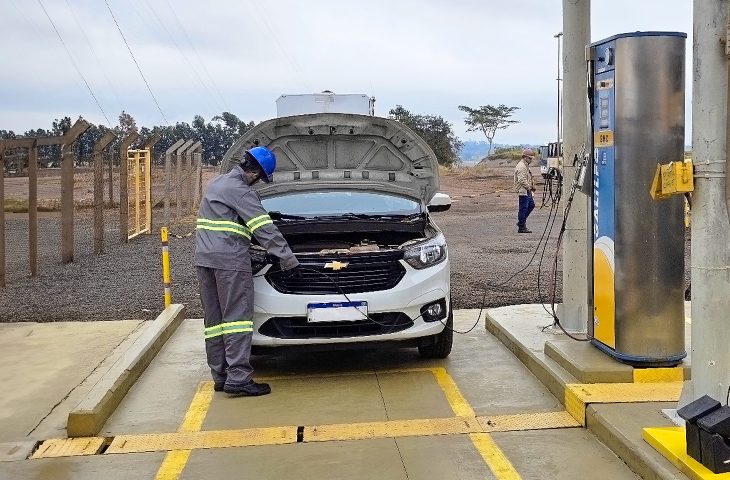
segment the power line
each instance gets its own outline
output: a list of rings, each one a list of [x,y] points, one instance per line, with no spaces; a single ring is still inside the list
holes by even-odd
[[[296,61],[289,56],[281,44],[277,35],[268,20],[266,11],[256,3],[256,0],[249,0],[249,3],[253,5],[257,11],[264,25],[268,30],[275,43],[283,56],[286,59],[293,71],[300,79],[304,83],[305,87],[311,91],[313,90],[307,81],[302,71]]]
[[[76,63],[72,55],[55,24],[48,13],[41,0],[37,0],[53,28],[64,48],[71,62],[79,76],[81,77],[85,85],[108,124],[109,128],[111,128],[111,123],[103,109],[99,101],[90,86],[88,82]]]
[[[108,2],[108,0],[104,0],[107,7],[120,34],[131,56],[133,61],[149,92],[163,119],[167,125],[170,125],[153,92],[137,61],[133,53],[113,12]]]
[[[99,58],[93,45],[83,27],[83,24],[79,20],[69,0],[65,0],[68,7],[79,29],[82,33],[91,51],[93,56],[114,96],[120,109],[124,110],[122,102],[115,88],[105,70]]]
[[[152,5],[147,0],[143,0],[144,4],[151,12],[157,23],[167,35],[177,50],[190,68],[187,73],[202,86],[210,98],[215,104],[217,109],[226,109],[225,100],[222,104],[216,97],[205,82],[185,52],[181,48],[178,42],[164,23]]]
[[[175,10],[169,0],[165,0],[171,10],[173,15],[194,53],[209,80],[216,92],[217,92],[223,103],[224,108],[230,112],[230,109],[227,102],[225,98],[220,91],[216,83],[207,68],[205,64],[200,57],[195,47],[182,23],[177,15]]]

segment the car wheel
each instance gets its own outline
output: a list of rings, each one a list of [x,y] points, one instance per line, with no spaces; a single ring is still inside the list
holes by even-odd
[[[448,357],[452,349],[453,339],[453,309],[451,309],[445,324],[446,325],[443,331],[431,337],[432,341],[429,345],[417,347],[422,358],[438,358],[442,359]]]

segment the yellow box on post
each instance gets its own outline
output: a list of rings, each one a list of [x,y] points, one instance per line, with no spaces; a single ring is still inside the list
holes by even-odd
[[[662,194],[670,194],[692,192],[694,188],[693,175],[693,167],[691,159],[679,162],[671,162],[667,165],[661,165],[662,189]]]
[[[668,164],[658,164],[655,172],[650,191],[652,198],[656,200],[667,198],[672,195],[688,193],[694,191],[693,170],[692,159],[683,161],[671,162]]]

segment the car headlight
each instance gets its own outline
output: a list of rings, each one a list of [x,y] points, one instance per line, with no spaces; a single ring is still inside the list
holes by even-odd
[[[440,232],[436,237],[420,243],[408,243],[403,245],[404,253],[404,259],[408,264],[417,269],[422,269],[436,265],[446,258],[447,248],[445,238]]]

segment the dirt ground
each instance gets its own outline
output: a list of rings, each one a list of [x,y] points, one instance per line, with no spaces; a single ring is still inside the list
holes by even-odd
[[[40,275],[31,279],[27,272],[27,215],[11,214],[6,216],[6,239],[8,247],[8,286],[0,291],[0,322],[25,321],[109,320],[154,318],[164,305],[158,234],[143,236],[123,245],[117,240],[115,211],[107,213],[105,253],[99,256],[92,254],[91,223],[90,211],[77,217],[76,254],[72,265],[60,265],[60,220],[57,214],[43,214],[39,220]],[[462,169],[441,172],[441,190],[452,196],[454,206],[448,211],[433,215],[446,236],[451,260],[452,298],[456,308],[479,308],[483,301],[486,307],[550,301],[553,263],[556,255],[555,243],[560,226],[560,218],[554,223],[546,248],[540,241],[543,231],[548,230],[549,206],[540,208],[540,185],[536,197],[537,207],[527,222],[532,234],[516,234],[516,195],[510,192],[513,167],[500,165],[494,168]],[[170,247],[174,302],[187,304],[189,317],[202,317],[192,259],[194,247],[194,218],[173,227]],[[561,301],[562,265],[558,258],[556,301]],[[157,224],[162,218],[162,210],[153,213]]]

